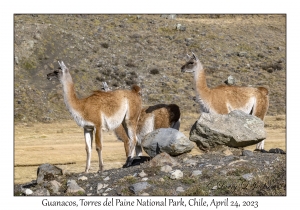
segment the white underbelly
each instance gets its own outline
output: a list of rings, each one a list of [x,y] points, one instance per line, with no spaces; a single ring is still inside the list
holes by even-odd
[[[123,104],[117,112],[110,116],[106,116],[104,112],[101,112],[102,120],[102,130],[106,131],[111,130],[113,130],[120,126],[121,123],[123,122],[124,118],[128,111],[128,104],[126,100],[126,103]]]

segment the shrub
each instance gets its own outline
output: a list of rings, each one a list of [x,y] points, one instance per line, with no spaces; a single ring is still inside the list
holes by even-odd
[[[104,48],[108,48],[109,46],[109,44],[107,43],[103,43],[100,45]]]
[[[156,68],[154,68],[150,70],[150,74],[157,75],[155,74],[159,74],[159,70]]]

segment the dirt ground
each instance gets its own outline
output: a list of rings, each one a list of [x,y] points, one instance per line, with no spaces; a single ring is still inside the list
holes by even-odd
[[[36,172],[39,165],[45,163],[49,163],[54,164],[70,172],[83,172],[85,167],[86,153],[82,128],[78,127],[72,119],[53,123],[21,123],[15,124],[14,131],[14,183],[24,183],[36,179]],[[272,148],[280,148],[286,151],[286,118],[284,114],[279,116],[266,116],[265,122],[265,126],[267,133],[267,138],[265,142],[265,149],[268,150]],[[123,146],[123,142],[118,141],[113,132],[104,132],[103,143],[103,157],[105,169],[120,168],[125,162],[125,151]],[[192,125],[198,118],[197,114],[183,114],[182,118],[180,131],[189,137],[189,131]],[[93,147],[92,158],[92,166],[90,172],[96,172],[98,169],[97,153]],[[201,154],[202,152],[196,146],[191,152],[191,154]],[[254,150],[256,145],[254,145],[244,149]]]

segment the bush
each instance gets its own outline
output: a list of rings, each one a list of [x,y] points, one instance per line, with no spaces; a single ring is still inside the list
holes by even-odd
[[[107,43],[103,43],[100,45],[104,48],[108,48],[109,46],[109,44]]]
[[[157,75],[155,74],[159,74],[159,70],[156,68],[150,70],[150,74]]]

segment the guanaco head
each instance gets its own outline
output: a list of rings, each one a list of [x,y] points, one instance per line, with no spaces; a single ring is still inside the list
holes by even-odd
[[[192,72],[192,73],[196,71],[196,69],[200,67],[201,69],[202,67],[202,66],[199,60],[193,52],[192,55],[193,56],[186,55],[190,58],[189,59],[181,68],[181,72]]]
[[[64,61],[60,62],[58,60],[59,66],[59,68],[51,73],[47,74],[47,79],[50,80],[57,79],[61,81],[62,79],[68,75],[69,75],[69,71],[68,69],[63,62]]]

